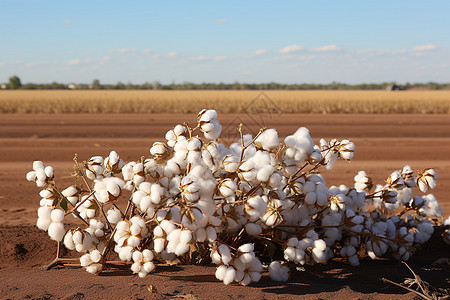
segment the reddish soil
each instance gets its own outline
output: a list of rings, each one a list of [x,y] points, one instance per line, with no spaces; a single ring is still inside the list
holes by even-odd
[[[357,269],[338,261],[306,268],[306,271],[296,271],[288,283],[274,283],[266,276],[258,283],[249,287],[234,285],[226,286],[216,280],[214,267],[186,266],[160,266],[156,272],[143,279],[133,276],[127,267],[114,267],[96,277],[76,267],[57,267],[49,271],[41,271],[38,267],[52,260],[57,246],[45,234],[34,226],[39,200],[38,190],[33,184],[26,182],[25,175],[31,168],[33,159],[54,166],[58,185],[63,187],[71,183],[72,158],[76,152],[81,161],[95,155],[107,155],[110,150],[116,150],[125,161],[136,160],[148,154],[148,150],[154,141],[162,140],[166,131],[181,121],[195,122],[194,115],[96,114],[25,115],[11,114],[0,116],[0,279],[0,299],[38,298],[43,299],[63,298],[68,299],[117,298],[194,299],[287,299],[303,297],[313,299],[338,298],[353,299],[411,299],[415,294],[381,281],[383,277],[399,283],[412,276],[404,265],[389,259],[373,261],[367,258]],[[353,177],[360,170],[364,170],[378,183],[382,183],[391,172],[409,164],[413,169],[434,168],[439,175],[437,188],[432,192],[440,202],[447,217],[450,213],[450,198],[447,192],[450,188],[450,117],[446,115],[298,115],[264,116],[218,115],[224,127],[225,142],[235,132],[234,128],[241,122],[247,125],[246,130],[254,132],[262,125],[276,128],[281,136],[291,134],[300,126],[308,127],[316,143],[321,138],[349,138],[356,144],[355,159],[350,163],[338,162],[332,171],[322,172],[328,185],[353,184]],[[450,257],[450,249],[436,234],[430,243],[413,256],[409,264],[423,279],[438,288],[450,288],[449,264],[432,265],[437,259]],[[150,292],[152,286],[156,287],[156,292]],[[70,257],[74,253],[63,253]]]

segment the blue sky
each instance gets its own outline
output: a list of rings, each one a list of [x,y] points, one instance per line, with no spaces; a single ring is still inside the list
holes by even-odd
[[[178,82],[235,82],[328,83],[334,81],[349,83],[396,81],[400,83],[433,81],[450,83],[450,1],[219,1],[83,1],[14,1],[0,0],[0,82],[6,82],[10,76],[17,75],[25,82],[90,82],[97,78],[103,83],[129,82],[140,83],[157,80],[163,83]]]

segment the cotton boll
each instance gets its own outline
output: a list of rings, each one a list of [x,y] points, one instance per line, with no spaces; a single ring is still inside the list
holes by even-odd
[[[350,265],[355,266],[359,266],[360,264],[360,263],[359,259],[357,255],[353,255],[353,256],[348,257],[348,262],[349,260]]]
[[[204,131],[204,136],[209,140],[216,140],[220,136],[222,129],[222,125],[217,122],[213,128],[209,131]]]
[[[317,197],[315,192],[310,192],[306,194],[305,199],[305,203],[309,205],[314,205],[316,202]]]
[[[36,226],[40,229],[46,231],[47,231],[51,223],[51,222],[50,218],[45,218],[39,217],[37,220]]]
[[[180,235],[179,239],[181,243],[187,244],[191,242],[192,238],[192,232],[188,230],[182,230],[180,234]]]
[[[296,251],[295,247],[290,246],[292,247],[287,247],[284,251],[284,256],[285,260],[291,261],[295,261],[296,255]]]
[[[44,169],[39,169],[37,170],[36,171],[36,175],[37,181],[45,182],[47,179],[47,177],[45,173]]]
[[[258,171],[256,176],[259,181],[264,182],[268,181],[270,177],[274,171],[274,169],[272,166],[268,165],[261,167]]]
[[[101,253],[97,250],[94,250],[90,252],[90,254],[91,258],[94,263],[98,263],[101,259],[102,257]]]
[[[127,262],[131,260],[132,256],[133,247],[129,246],[125,246],[127,247],[121,247],[118,254],[119,254],[119,258],[123,261]]]
[[[206,232],[208,241],[210,242],[214,242],[217,238],[217,233],[214,227],[210,226],[206,227]]]
[[[278,134],[276,130],[274,129],[268,129],[264,131],[263,131],[256,140],[255,142],[260,144],[263,149],[268,150],[274,149],[278,148],[279,144]]]
[[[282,282],[284,282],[288,280],[290,271],[288,266],[280,264],[280,262],[276,261],[274,261],[270,263],[269,268],[269,276],[272,280]]]
[[[218,248],[218,252],[220,253],[222,261],[225,265],[229,265],[227,264],[231,261],[232,257],[229,249],[227,245],[221,244]]]
[[[223,281],[227,272],[227,267],[225,265],[221,265],[219,266],[218,266],[216,270],[215,275],[218,280]]]
[[[250,264],[255,258],[255,254],[252,252],[248,252],[250,253],[245,253],[241,254],[239,258],[240,258],[241,261],[246,264]]]
[[[226,156],[225,156],[222,162],[223,168],[225,172],[232,173],[236,172],[239,166],[238,161],[239,163],[239,158],[236,156],[232,155],[228,155]]]
[[[178,256],[184,255],[185,253],[189,252],[190,247],[189,246],[188,244],[179,243],[176,247],[176,248],[174,253]]]
[[[53,178],[54,176],[54,171],[53,167],[49,166],[46,166],[48,167],[45,167],[44,172],[45,170],[45,174],[47,178]]]
[[[225,276],[224,275],[223,281],[225,285],[229,285],[231,283],[235,280],[236,272],[236,271],[233,267],[229,266],[226,271]]]
[[[48,233],[51,239],[59,242],[62,241],[63,238],[65,234],[64,224],[55,222],[53,222],[49,225],[48,229]]]
[[[62,222],[64,219],[64,211],[63,211],[60,209],[54,209],[51,213],[51,218],[52,222]]]
[[[195,233],[195,240],[200,243],[205,241],[207,237],[206,231],[205,228],[198,228],[196,232]]]
[[[317,248],[315,248],[312,250],[312,254],[314,261],[316,261],[317,263],[321,263],[326,261],[326,252]]]
[[[438,176],[436,172],[432,169],[426,169],[419,173],[419,177],[417,179],[417,185],[422,192],[424,193],[431,189],[435,188],[436,184],[436,179]]]
[[[257,272],[249,272],[248,275],[249,273],[252,282],[258,282],[261,278],[261,273]]]
[[[51,217],[52,209],[51,207],[44,206],[46,207],[40,207],[38,210],[38,217],[40,218],[47,219],[51,221]]]
[[[80,262],[81,266],[86,267],[92,264],[93,262],[89,253],[85,254],[80,257]]]
[[[34,161],[33,164],[33,170],[38,171],[36,170],[42,169],[46,168],[45,167],[42,161]]]
[[[149,273],[153,271],[154,269],[155,271],[155,266],[153,262],[149,261],[144,263],[143,268],[146,273]]]
[[[239,247],[238,250],[239,251],[244,253],[253,252],[254,248],[254,245],[251,243],[246,243],[248,244],[244,244]]]
[[[307,180],[309,181],[307,181],[303,184],[303,188],[302,192],[306,194],[310,193],[311,192],[315,192],[316,188],[315,183],[311,181]]]
[[[255,223],[249,223],[245,225],[245,229],[247,234],[251,236],[257,236],[262,233],[262,229],[260,225]]]
[[[232,180],[227,178],[220,183],[218,187],[219,189],[220,194],[225,197],[230,197],[235,195],[237,187],[235,182]]]
[[[165,246],[165,240],[162,238],[157,238],[155,239],[154,240],[154,250],[156,253],[160,253],[164,250]]]
[[[35,171],[31,171],[26,174],[26,179],[31,182],[35,182],[36,178],[37,179],[36,173]]]

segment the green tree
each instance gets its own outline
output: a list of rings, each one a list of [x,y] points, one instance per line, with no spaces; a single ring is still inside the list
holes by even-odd
[[[21,87],[22,85],[19,77],[17,76],[13,76],[9,78],[9,88],[12,89],[17,89]]]
[[[98,79],[94,79],[91,86],[93,90],[94,89],[101,89],[102,87],[99,80]]]

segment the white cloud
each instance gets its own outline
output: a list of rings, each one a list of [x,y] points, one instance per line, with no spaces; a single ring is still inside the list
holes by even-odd
[[[334,44],[330,45],[327,45],[319,47],[314,47],[310,50],[313,52],[319,52],[336,51],[341,49],[341,48]]]
[[[68,19],[67,19],[62,22],[66,25],[71,25],[72,24],[72,20]]]
[[[81,63],[82,62],[78,59],[76,59],[69,61],[68,64],[71,65],[77,65]]]
[[[213,21],[216,23],[219,24],[227,23],[229,21],[226,19],[217,19]]]
[[[199,56],[195,57],[190,58],[195,61],[204,61],[208,60],[208,58],[204,56]]]
[[[415,51],[427,51],[434,50],[438,47],[436,45],[432,44],[426,44],[428,45],[423,45],[417,46],[412,49]]]
[[[215,56],[213,60],[216,61],[222,61],[226,59],[228,57],[224,56]]]
[[[255,51],[252,54],[256,56],[266,54],[270,52],[270,50],[266,49],[259,49]]]
[[[287,53],[296,52],[300,51],[304,49],[304,47],[299,45],[289,45],[291,46],[287,46],[283,48],[278,52],[283,53]]]
[[[155,52],[152,50],[154,49],[146,48],[148,49],[144,49],[143,52],[143,53],[148,54]]]
[[[167,55],[168,57],[173,58],[177,56],[179,54],[177,52],[173,51],[171,53],[170,51]]]
[[[118,49],[112,49],[108,50],[108,53],[121,53],[121,54],[134,52],[137,49],[133,48],[120,48]]]

